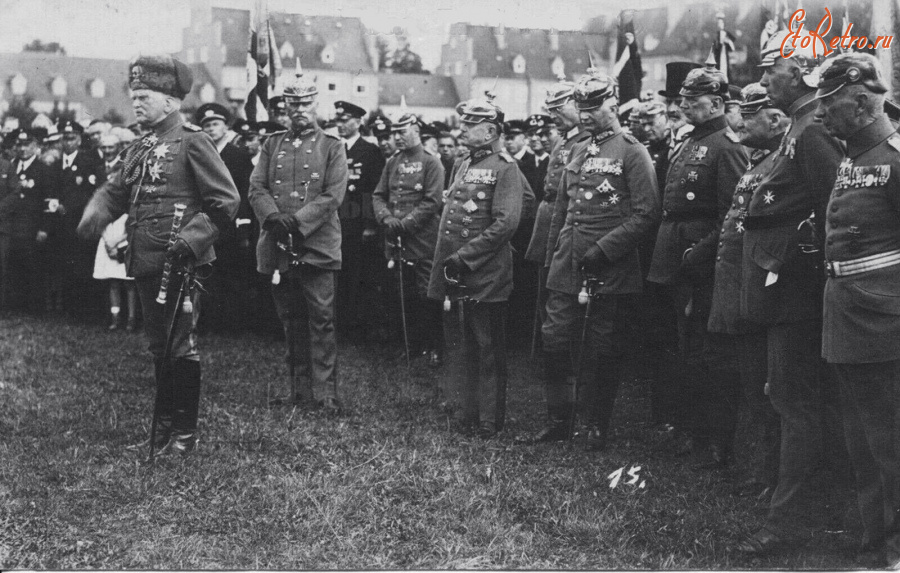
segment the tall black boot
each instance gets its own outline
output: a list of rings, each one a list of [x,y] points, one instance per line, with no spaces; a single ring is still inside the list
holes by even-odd
[[[176,392],[175,396],[171,438],[165,449],[172,452],[184,455],[192,452],[196,447],[198,440],[197,424],[199,408],[201,373],[200,362],[186,359],[176,359],[173,364],[173,378]]]
[[[572,394],[575,381],[572,369],[572,361],[569,351],[553,351],[545,350],[543,354],[545,377],[545,399],[547,404],[548,420],[547,424],[531,441],[538,442],[563,441],[571,439],[572,434],[573,410]]]
[[[156,404],[154,404],[154,413],[157,417],[156,424],[156,430],[153,449],[157,450],[164,447],[169,441],[172,433],[173,409],[173,400],[174,390],[171,364],[167,364],[163,359],[156,357],[154,361],[156,396],[154,400],[158,401],[159,408],[156,412]],[[127,446],[129,450],[139,450],[149,449],[151,438],[149,437],[140,443]]]
[[[606,445],[609,429],[621,379],[621,368],[622,358],[601,356],[594,378],[594,386],[592,394],[592,403],[588,403],[588,423],[589,429],[585,446],[589,451],[598,451],[604,449]]]

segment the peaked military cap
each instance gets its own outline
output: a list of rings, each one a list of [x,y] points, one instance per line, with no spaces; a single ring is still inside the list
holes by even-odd
[[[441,121],[435,121],[431,122],[430,126],[437,134],[444,133],[450,133],[450,127],[445,123]]]
[[[669,99],[679,97],[682,84],[690,71],[697,68],[701,67],[699,63],[682,61],[680,62],[670,62],[666,64],[666,88],[657,93],[660,95]]]
[[[547,90],[544,105],[549,110],[557,108],[563,105],[573,97],[575,87],[575,83],[566,80],[564,76],[560,76],[558,82],[553,85]]]
[[[742,89],[741,94],[742,101],[739,103],[741,115],[752,115],[763,109],[769,108],[773,108],[774,106],[771,100],[768,96],[767,90],[757,82],[748,85]]]
[[[504,133],[508,135],[514,135],[523,134],[528,128],[528,123],[523,120],[511,120],[504,123]]]
[[[57,133],[64,135],[67,134],[75,134],[80,135],[84,133],[84,128],[78,123],[72,120],[62,119],[56,124]]]
[[[419,118],[415,115],[411,113],[404,113],[396,120],[392,124],[390,128],[391,132],[397,132],[402,131],[413,125],[419,125],[421,129],[422,124]]]
[[[152,55],[148,56],[139,56],[129,64],[129,86],[131,90],[147,89],[182,99],[189,93],[193,84],[193,75],[189,67],[174,57],[167,55]]]
[[[23,128],[21,127],[10,132],[9,137],[12,144],[27,143],[41,140],[46,134],[46,129],[43,134],[39,133],[34,129]]]
[[[208,121],[219,120],[226,122],[229,120],[230,114],[226,108],[222,105],[214,102],[201,105],[196,112],[194,122],[201,127]]]
[[[532,114],[527,120],[529,133],[538,133],[548,129],[553,125],[553,121],[550,116],[542,114]]]
[[[271,112],[277,112],[286,113],[286,106],[285,102],[284,97],[279,95],[280,96],[275,96],[269,99],[268,103],[268,107]]]
[[[592,68],[585,74],[580,77],[576,83],[574,91],[574,96],[575,105],[578,110],[588,110],[600,107],[608,98],[616,98],[618,95],[618,86],[615,78],[611,76],[598,72]]]
[[[651,118],[660,115],[665,115],[666,111],[666,106],[662,101],[652,101],[642,102],[637,108],[638,118]]]
[[[716,68],[711,64],[707,64],[706,66],[690,70],[682,84],[679,95],[686,97],[696,97],[706,95],[716,95],[725,98],[728,94],[728,84],[727,79],[724,73]]]
[[[335,102],[336,117],[340,118],[343,116],[347,116],[358,119],[363,117],[366,113],[365,109],[349,102],[341,101]]]
[[[392,124],[390,120],[383,116],[375,116],[370,123],[370,128],[373,135],[377,138],[382,138],[390,135]]]
[[[725,101],[726,104],[739,104],[743,101],[742,98],[742,90],[739,86],[733,85],[728,85],[728,94]]]
[[[253,133],[253,127],[251,123],[241,118],[237,118],[231,126],[231,130],[238,134],[238,135],[245,136]]]
[[[822,66],[816,97],[821,98],[831,95],[848,85],[862,85],[874,93],[884,93],[888,91],[879,61],[873,55],[857,52],[851,52],[839,55]]]
[[[465,123],[476,124],[484,122],[492,123],[499,128],[502,128],[505,116],[502,110],[494,101],[495,95],[489,91],[485,91],[485,98],[473,98],[457,105],[456,110],[460,117],[460,121]]]

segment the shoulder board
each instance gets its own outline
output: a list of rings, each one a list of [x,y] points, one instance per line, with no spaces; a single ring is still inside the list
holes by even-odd
[[[740,143],[740,139],[737,134],[736,134],[731,130],[730,129],[725,131],[725,137],[734,143],[738,144]]]
[[[201,132],[202,130],[200,127],[191,123],[185,123],[184,122],[183,127],[186,131],[195,132]]]
[[[627,133],[622,133],[624,139],[628,142],[632,144],[636,144],[640,142],[632,135]]]
[[[341,140],[340,136],[334,134],[326,131],[323,131],[324,135],[333,139],[341,141],[339,140]]]
[[[894,135],[887,139],[888,146],[889,145],[899,152],[900,152],[900,136],[896,135]]]
[[[502,151],[497,155],[504,160],[509,163],[515,163],[516,161],[514,158],[504,151]]]

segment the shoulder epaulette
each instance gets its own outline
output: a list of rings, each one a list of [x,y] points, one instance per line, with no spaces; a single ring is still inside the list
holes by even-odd
[[[327,131],[323,131],[323,132],[326,136],[336,140],[341,140],[341,137],[332,133]]]
[[[735,134],[732,130],[728,129],[725,132],[726,139],[727,138],[734,143],[740,143],[740,139],[737,134]]]
[[[191,123],[185,123],[184,122],[183,127],[186,131],[195,132],[201,132],[202,130],[200,127]]]
[[[628,133],[623,133],[623,138],[628,142],[632,144],[636,144],[640,142],[632,135]]]
[[[889,145],[899,152],[900,152],[900,136],[896,135],[894,135],[887,139],[888,146]]]
[[[502,151],[498,153],[499,157],[500,157],[509,163],[515,163],[516,161],[515,159],[506,152]]]

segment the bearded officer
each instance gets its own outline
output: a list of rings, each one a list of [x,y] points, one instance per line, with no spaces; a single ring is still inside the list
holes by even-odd
[[[318,89],[312,81],[299,74],[284,88],[284,98],[291,120],[291,130],[270,136],[263,145],[259,162],[253,172],[250,183],[250,201],[256,216],[262,227],[257,247],[258,272],[272,276],[277,269],[281,279],[272,289],[277,312],[290,342],[298,345],[300,351],[294,354],[297,364],[292,387],[296,390],[293,396],[279,400],[303,407],[319,406],[314,396],[322,396],[321,403],[330,413],[339,413],[342,407],[338,397],[337,352],[334,323],[335,272],[341,269],[341,229],[337,211],[345,195],[348,179],[345,146],[338,137],[326,133],[317,125],[316,116]],[[281,248],[278,244],[293,248],[294,255]],[[290,264],[295,256],[300,264]]]
[[[458,419],[464,427],[477,426],[480,438],[491,438],[504,427],[507,372],[505,340],[505,304],[512,290],[513,255],[510,241],[518,226],[527,182],[512,157],[503,150],[500,140],[504,116],[503,112],[493,101],[493,94],[487,93],[485,98],[471,99],[457,106],[461,124],[461,138],[471,154],[457,165],[442,214],[428,293],[435,300],[452,299],[453,310],[444,313],[448,369],[445,387],[451,402],[459,401]],[[459,305],[463,305],[463,313],[458,313]]]
[[[157,439],[163,452],[190,453],[196,447],[201,375],[196,333],[199,308],[198,291],[195,287],[189,294],[193,301],[191,314],[176,320],[174,332],[167,333],[170,312],[183,310],[155,302],[167,257],[176,269],[211,264],[215,258],[213,244],[221,231],[232,225],[241,199],[211,139],[196,126],[184,123],[180,111],[182,100],[190,92],[192,81],[191,69],[175,58],[163,55],[138,57],[130,66],[130,83],[132,102],[137,121],[150,131],[125,151],[123,168],[110,175],[106,184],[97,191],[86,208],[78,229],[81,238],[97,241],[105,227],[126,212],[129,216],[126,261],[129,276],[135,277],[144,317],[144,328],[155,363],[160,404]],[[175,205],[181,203],[187,207],[175,242],[167,247],[167,241],[173,228]],[[168,300],[176,302],[181,280],[173,276],[170,285]],[[171,336],[171,361],[164,363],[167,336]]]
[[[727,79],[711,60],[704,67],[693,69],[687,74],[679,93],[682,98],[681,108],[693,129],[672,160],[668,171],[663,199],[662,218],[647,280],[665,286],[666,303],[677,318],[680,354],[683,366],[671,370],[682,373],[683,379],[670,382],[683,387],[671,393],[679,397],[678,413],[673,416],[692,439],[692,453],[697,466],[710,467],[724,466],[728,463],[732,414],[737,405],[733,400],[735,391],[734,355],[730,345],[719,345],[717,339],[708,336],[707,327],[720,222],[728,211],[736,184],[745,170],[747,158],[735,133],[728,127],[724,115],[724,101],[728,91]]]
[[[839,167],[826,212],[825,243],[828,277],[824,292],[824,311],[822,352],[841,388],[845,437],[856,479],[857,501],[864,529],[863,548],[879,554],[889,569],[900,568],[900,498],[897,494],[900,481],[900,446],[896,429],[900,380],[900,233],[900,135],[883,110],[889,86],[876,57],[862,53],[848,53],[836,57],[822,73],[817,92],[818,108],[815,114],[830,134],[846,142],[846,153]]]
[[[571,153],[576,144],[591,137],[590,133],[581,129],[578,112],[573,101],[574,83],[562,78],[547,91],[544,104],[559,132],[559,138],[552,148],[542,191],[542,198],[537,208],[532,236],[525,255],[525,260],[539,264],[538,290],[539,302],[539,325],[546,321],[546,282],[549,265],[547,253],[551,219],[560,182]],[[542,439],[554,439],[551,434]]]
[[[741,385],[751,413],[755,438],[748,441],[752,445],[749,454],[750,477],[739,485],[737,492],[741,495],[759,496],[765,492],[771,493],[777,482],[779,448],[778,429],[779,420],[764,390],[767,377],[766,337],[764,328],[743,318],[740,309],[743,245],[748,207],[756,187],[772,170],[777,158],[774,154],[789,124],[785,113],[775,108],[764,87],[756,83],[743,88],[740,106],[741,119],[737,124],[741,144],[753,150],[747,170],[738,182],[730,208],[724,219],[717,251],[714,281],[708,331],[724,339],[723,344],[732,341],[737,353]],[[730,423],[735,424],[737,418],[732,418]]]
[[[337,101],[335,105],[338,132],[345,144],[348,166],[348,185],[344,200],[339,210],[342,235],[342,272],[338,274],[337,306],[338,328],[344,335],[363,340],[367,330],[376,328],[378,322],[370,311],[378,305],[376,288],[371,279],[371,267],[366,268],[367,261],[373,258],[373,252],[365,250],[364,243],[374,243],[377,232],[377,228],[372,205],[372,194],[381,176],[385,163],[377,146],[361,138],[360,125],[366,113],[364,109],[349,102]]]
[[[582,128],[592,135],[574,148],[564,171],[554,207],[547,254],[549,260],[547,318],[543,326],[544,356],[550,425],[538,439],[570,439],[574,412],[573,397],[581,400],[588,428],[586,450],[602,450],[606,445],[612,413],[621,377],[622,358],[628,346],[629,324],[636,316],[635,299],[642,289],[642,274],[637,247],[658,221],[660,208],[656,180],[649,154],[636,138],[623,132],[618,119],[617,83],[614,78],[591,69],[577,81],[573,96]],[[596,279],[588,325],[583,327],[585,308],[579,301],[579,293],[588,278]],[[573,387],[577,376],[582,383],[583,398],[576,397]],[[584,327],[587,339],[581,340]]]
[[[373,195],[373,204],[376,218],[383,227],[385,236],[385,257],[394,258],[398,238],[402,247],[400,254],[403,264],[402,270],[408,315],[407,326],[412,347],[408,350],[414,355],[425,353],[429,366],[436,367],[442,363],[443,344],[440,303],[428,299],[428,286],[432,271],[435,244],[437,240],[444,175],[443,167],[439,158],[425,151],[421,143],[419,132],[421,126],[417,116],[405,114],[392,124],[393,138],[398,150],[388,161]]]
[[[821,507],[809,477],[820,467],[825,448],[829,458],[845,449],[838,437],[823,449],[823,436],[828,432],[840,434],[840,414],[834,411],[832,421],[823,424],[823,411],[828,395],[835,395],[834,381],[824,377],[821,359],[821,320],[824,273],[821,252],[825,209],[843,153],[839,142],[814,118],[818,62],[812,48],[795,50],[791,58],[781,58],[781,45],[788,32],[783,31],[773,37],[761,52],[762,83],[775,105],[789,115],[792,123],[773,159],[777,164],[757,187],[750,202],[745,227],[741,301],[742,316],[763,326],[766,332],[769,397],[781,420],[781,445],[778,484],[772,496],[765,525],[739,545],[740,550],[757,555],[792,546],[800,527],[811,528],[819,511],[810,511],[810,502]],[[849,480],[847,463],[838,463],[831,483]]]

